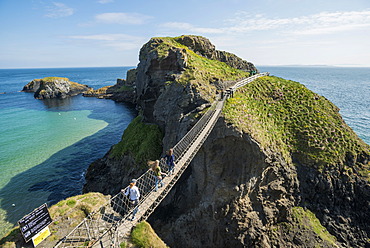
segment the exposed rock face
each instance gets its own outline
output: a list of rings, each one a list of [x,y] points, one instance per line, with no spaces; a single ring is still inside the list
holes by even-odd
[[[220,118],[210,135],[188,168],[166,198],[149,219],[157,233],[171,247],[364,247],[369,246],[370,193],[369,182],[356,175],[334,166],[320,171],[293,156],[293,162],[287,159],[274,147],[263,147],[248,132],[237,129],[224,118]],[[210,104],[210,95],[215,94],[215,83],[206,86],[212,89],[206,91],[194,84],[177,82],[192,66],[189,52],[180,47],[172,47],[170,43],[166,44],[167,50],[159,49],[166,40],[159,38],[153,38],[142,47],[135,81],[137,105],[142,111],[145,121],[159,125],[164,132],[163,145],[164,150],[173,146],[191,127],[196,120],[194,116]],[[84,191],[98,191],[115,195],[133,177],[137,177],[142,171],[135,168],[132,158],[125,156],[118,161],[108,155],[92,164],[87,173]],[[184,36],[176,38],[178,42],[189,47],[196,53],[204,57],[220,60],[226,60],[235,67],[241,66],[245,69],[242,62],[225,52],[217,52],[209,41],[195,36]],[[355,157],[348,155],[343,163],[349,166],[369,163],[369,153],[364,153]],[[311,212],[315,214],[311,219],[307,218]],[[221,84],[222,80],[214,80]],[[316,221],[324,226],[317,225]]]
[[[111,86],[107,86],[94,90],[92,89],[84,93],[83,96],[88,97],[95,97],[100,98],[111,99],[117,102],[123,102],[135,104],[136,102],[136,92],[134,82],[132,82],[128,85],[126,80],[122,79],[117,79],[117,83],[115,85]]]
[[[235,55],[234,54],[223,51],[220,51],[216,50],[217,58],[218,61],[224,62],[232,67],[243,70],[250,71],[258,72],[258,69],[250,62],[243,60]]]
[[[34,92],[34,97],[37,99],[63,98],[80,94],[92,89],[86,85],[78,84],[79,83],[70,82],[68,78],[49,77],[42,79],[36,79],[25,85],[22,91],[29,92]]]
[[[165,82],[174,80],[174,78],[185,70],[187,58],[185,53],[182,52],[180,48],[174,48],[168,51],[168,55],[162,59],[155,48],[162,42],[160,39],[152,39],[142,47],[140,51],[140,57],[139,55],[140,62],[137,68],[136,87],[137,91],[138,105],[144,112],[143,116],[147,122],[156,122],[156,118],[154,117],[155,105],[165,86]],[[165,97],[172,103],[173,95]],[[180,108],[179,112],[176,116],[177,120],[182,112]],[[171,90],[166,90],[166,94],[171,94]],[[175,91],[181,91],[181,86],[178,86],[179,90]],[[196,102],[196,99],[192,100]],[[172,105],[176,107],[176,104]],[[180,95],[177,95],[176,98]]]
[[[143,111],[143,117],[146,122],[154,123],[160,126],[164,133],[164,138],[163,142],[165,150],[172,147],[191,127],[196,120],[191,116],[201,111],[209,105],[209,99],[193,85],[174,83],[174,81],[182,75],[189,65],[188,60],[188,53],[182,48],[169,45],[166,51],[162,51],[158,48],[166,42],[163,38],[153,38],[140,49],[140,62],[137,69],[128,71],[127,76],[127,81],[123,82],[123,85],[134,85],[136,94],[137,108]],[[135,169],[134,162],[130,156],[126,155],[121,158],[120,161],[110,158],[110,151],[102,159],[95,162],[89,167],[86,176],[86,184],[84,187],[84,192],[97,191],[109,194],[115,194],[119,188],[123,186],[133,177],[140,175],[140,170]],[[113,93],[110,97],[113,99],[118,93]],[[108,88],[103,94],[105,94],[112,88]],[[122,87],[118,82],[116,87]]]
[[[321,222],[327,229],[331,233],[332,233],[341,244],[346,247],[370,247],[370,228],[369,224],[370,214],[370,186],[368,181],[362,180],[354,175],[350,175],[345,170],[331,169],[322,174],[301,163],[297,168],[300,185],[299,190],[300,194],[297,198],[301,204],[314,212]],[[370,159],[369,153],[363,156],[354,161],[346,160],[346,162],[352,166],[356,163],[367,164]]]
[[[287,220],[289,210],[294,204],[293,194],[297,186],[297,181],[294,177],[295,168],[287,165],[285,161],[273,154],[267,154],[261,151],[259,145],[246,134],[227,126],[223,119],[220,119],[209,137],[193,161],[185,176],[175,187],[155,214],[150,220],[160,235],[172,247],[181,247],[181,244],[190,247],[254,247],[259,246],[263,247],[270,242],[267,232],[268,226],[277,221]]]
[[[224,62],[232,67],[243,70],[249,71],[253,71],[258,72],[257,68],[251,63],[244,60],[234,54],[228,52],[216,50],[214,45],[206,38],[199,36],[183,36],[178,38],[178,42],[182,44],[191,48],[195,52],[207,58]]]
[[[349,177],[342,172],[335,170],[327,174],[322,174],[303,165],[297,167],[288,163],[278,154],[272,151],[261,149],[258,143],[247,134],[239,131],[229,125],[221,118],[181,179],[175,186],[161,205],[149,219],[158,234],[172,247],[181,247],[185,244],[189,247],[336,247],[366,247],[370,231],[368,223],[369,215],[370,189],[369,184],[356,177]],[[299,222],[293,218],[292,207],[302,205],[316,214],[321,223],[335,238],[325,240],[311,228],[306,228],[306,224]],[[358,162],[367,163],[363,160]]]
[[[104,194],[117,194],[120,190],[120,189],[125,187],[129,181],[133,178],[137,178],[144,171],[139,170],[139,172],[135,166],[135,160],[130,156],[125,156],[119,160],[115,159],[111,159],[108,152],[103,158],[96,161],[92,163],[89,167],[85,178],[87,182],[84,187],[82,192],[100,192]]]
[[[131,87],[135,86],[137,71],[137,69],[131,69],[127,71],[126,80],[126,84],[127,86],[131,86]]]
[[[100,98],[111,99],[117,102],[123,102],[132,104],[136,104],[137,97],[136,92],[136,79],[137,69],[132,69],[127,72],[126,79],[117,79],[117,83],[115,85],[102,87],[102,88],[95,90],[92,89],[82,94],[87,97],[95,97]]]

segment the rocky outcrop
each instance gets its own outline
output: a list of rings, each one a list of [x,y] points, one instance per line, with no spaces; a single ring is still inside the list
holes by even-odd
[[[186,36],[181,36],[176,40],[180,43],[190,48],[195,52],[209,59],[218,60],[224,62],[230,66],[241,70],[258,72],[257,68],[253,64],[242,59],[234,54],[224,51],[216,50],[214,45],[206,38],[199,36],[190,36],[184,35]]]
[[[175,244],[184,244],[188,247],[264,247],[270,242],[267,232],[272,223],[279,221],[286,221],[288,217],[288,211],[294,204],[293,196],[298,183],[294,176],[295,168],[289,165],[281,158],[272,153],[263,152],[258,143],[245,133],[241,132],[230,126],[221,118],[185,173],[183,178],[174,188],[158,210],[150,219],[154,227],[164,240],[172,247],[181,247]]]
[[[113,195],[118,193],[121,189],[125,187],[132,178],[136,178],[144,172],[142,170],[138,170],[135,165],[135,161],[132,157],[128,155],[124,156],[119,159],[109,157],[111,156],[109,151],[104,157],[100,159],[93,162],[89,167],[86,174],[85,178],[87,183],[84,186],[83,191],[84,193],[91,192],[100,192],[104,194],[109,194]]]
[[[221,118],[183,176],[160,206],[149,219],[158,234],[172,247],[180,247],[185,244],[189,247],[329,247],[366,247],[370,231],[368,226],[369,212],[369,183],[357,177],[349,177],[342,172],[336,170],[323,174],[307,166],[301,165],[297,166],[288,162],[279,154],[271,150],[265,150],[248,134],[235,129]],[[313,213],[313,219],[295,217],[294,210],[296,206],[302,206]],[[319,234],[316,228],[321,228]]]
[[[165,149],[167,149],[175,144],[191,127],[196,121],[195,115],[209,106],[211,97],[215,97],[216,89],[230,82],[223,79],[231,77],[238,78],[248,75],[244,72],[232,71],[227,74],[227,69],[231,69],[225,64],[223,64],[225,70],[219,75],[208,73],[208,77],[204,78],[198,78],[194,77],[186,82],[182,83],[183,74],[189,72],[194,67],[189,60],[190,56],[200,56],[191,54],[188,49],[184,49],[181,45],[171,38],[153,38],[141,48],[139,57],[140,62],[135,70],[128,71],[126,85],[134,85],[136,93],[137,108],[144,113],[142,116],[145,122],[159,125],[164,134],[163,144]],[[84,192],[95,191],[112,194],[115,194],[119,188],[129,181],[130,177],[136,177],[141,172],[131,156],[127,154],[118,159],[113,158],[110,151],[102,159],[95,162],[90,166],[86,174],[87,182],[84,188]],[[202,83],[209,86],[206,91],[198,88],[197,83]],[[207,61],[208,64],[213,61]],[[199,68],[198,72],[203,68]]]
[[[96,90],[92,89],[84,93],[83,96],[88,97],[95,97],[103,99],[111,99],[117,102],[123,102],[132,104],[136,104],[136,87],[135,83],[136,77],[136,69],[132,69],[127,72],[127,77],[126,75],[127,80],[123,79],[117,79],[116,85],[102,87]]]
[[[51,77],[47,77],[42,79],[36,79],[25,85],[22,91],[27,92],[34,92],[34,97],[37,99],[63,98],[70,96],[74,96],[85,92],[92,89],[86,85],[84,85],[69,81],[69,78]]]
[[[135,85],[137,73],[137,69],[135,68],[136,69],[131,69],[127,71],[126,78],[126,85],[130,87],[134,87]]]
[[[128,84],[126,80],[122,79],[117,79],[117,83],[115,85],[111,86],[107,86],[100,88],[96,90],[92,89],[84,93],[83,96],[88,97],[95,97],[103,99],[111,99],[117,102],[124,102],[134,104],[136,103],[136,92],[134,82],[130,82],[130,84]]]
[[[367,222],[370,212],[369,180],[362,176],[360,168],[368,172],[369,160],[369,147],[357,138],[341,119],[336,109],[326,99],[321,106],[317,95],[298,88],[288,89],[293,82],[285,82],[281,88],[277,87],[278,79],[269,77],[270,84],[262,80],[249,101],[242,101],[244,96],[238,96],[242,106],[239,115],[227,115],[225,110],[208,138],[186,171],[165,199],[152,215],[149,220],[158,234],[171,247],[369,247],[370,230]],[[163,151],[175,145],[192,126],[206,108],[216,97],[217,90],[246,74],[232,71],[227,64],[237,67],[244,64],[227,53],[218,53],[207,39],[195,36],[184,36],[173,38],[153,38],[142,47],[135,81],[137,106],[141,111],[144,121],[160,126],[163,131]],[[91,165],[87,173],[85,191],[99,191],[114,194],[133,177],[139,176],[143,169],[137,166],[133,158],[126,154],[118,159],[113,156],[112,149],[105,157]],[[340,134],[336,146],[340,147],[333,160],[324,163],[318,158],[325,158],[328,151],[313,135],[326,132],[334,138],[333,132]],[[288,99],[289,89],[307,117],[319,113],[319,119],[302,121],[295,115],[290,119],[292,106],[298,105]],[[270,112],[269,106],[287,101],[288,116],[283,116],[283,111]],[[286,135],[278,139],[272,134],[278,129],[285,135],[296,125],[302,125],[305,129],[293,133],[291,138]],[[260,103],[256,116],[245,114],[250,101],[253,110]],[[322,120],[325,114],[335,117],[331,120]],[[292,123],[294,125],[277,127],[276,124]],[[281,143],[267,143],[275,138]],[[319,129],[307,130],[311,124]],[[249,122],[248,129],[239,125]],[[228,63],[219,63],[223,56]],[[329,147],[330,136],[324,145]],[[297,146],[296,150],[289,150],[291,146]],[[261,99],[267,95],[269,100]],[[231,98],[230,103],[237,102]],[[337,123],[331,127],[333,120]]]
[[[347,170],[330,168],[326,173],[320,173],[314,170],[309,166],[300,163],[297,167],[298,174],[297,175],[300,183],[299,190],[300,194],[296,197],[301,205],[315,213],[318,218],[331,234],[333,234],[341,245],[345,247],[370,247],[370,227],[368,221],[370,217],[370,186],[369,181],[364,180],[355,175],[348,174]],[[359,157],[357,161],[346,160],[345,162],[349,164],[353,167],[357,164],[368,164],[370,160],[369,153],[364,156]]]

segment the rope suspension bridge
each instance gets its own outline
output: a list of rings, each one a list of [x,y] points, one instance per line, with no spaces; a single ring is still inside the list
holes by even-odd
[[[129,200],[124,194],[128,187],[121,192],[112,197],[106,205],[100,207],[98,211],[91,213],[81,222],[65,237],[57,243],[56,247],[66,248],[93,247],[119,247],[119,242],[128,237],[131,229],[139,222],[147,219],[170,191],[181,176],[203,144],[212,130],[220,115],[226,99],[233,96],[233,92],[237,89],[260,77],[270,75],[267,73],[260,73],[242,80],[238,82],[233,86],[227,89],[221,100],[215,101],[207,111],[192,128],[173,148],[176,166],[172,175],[166,176],[163,180],[164,185],[155,192],[155,179],[154,172],[149,170],[138,178],[136,184],[141,194],[140,201],[137,207],[132,207]],[[167,172],[168,166],[161,160],[160,164],[161,170]],[[130,219],[135,208],[139,209],[134,220]]]

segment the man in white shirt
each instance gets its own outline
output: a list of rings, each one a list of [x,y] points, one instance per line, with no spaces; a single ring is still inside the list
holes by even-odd
[[[138,206],[139,202],[140,194],[138,187],[136,185],[137,180],[136,179],[132,179],[130,185],[124,193],[128,197],[130,201],[131,207],[135,208],[134,209],[132,213],[132,217],[131,220],[135,220],[135,216],[138,211]],[[122,189],[121,191],[123,192],[124,190]]]

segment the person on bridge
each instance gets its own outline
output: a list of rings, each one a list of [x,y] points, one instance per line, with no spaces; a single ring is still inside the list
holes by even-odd
[[[161,159],[165,159],[166,163],[168,167],[168,175],[172,175],[174,172],[175,162],[174,164],[175,158],[173,152],[173,148],[169,149],[166,153],[166,155]]]
[[[127,196],[128,196],[130,203],[131,207],[134,208],[133,213],[132,211],[132,216],[131,220],[135,220],[135,216],[138,211],[138,207],[140,195],[140,192],[137,186],[136,185],[137,180],[136,179],[132,179],[130,184],[126,191],[126,192],[123,193]],[[121,191],[123,192],[124,190],[122,189]]]
[[[151,169],[154,173],[155,179],[155,192],[158,191],[158,185],[159,183],[161,188],[164,185],[163,180],[163,176],[167,175],[167,174],[162,172],[161,169],[161,167],[159,165],[160,161],[158,160],[154,160],[156,161],[149,161],[148,164],[150,167],[150,171]]]

